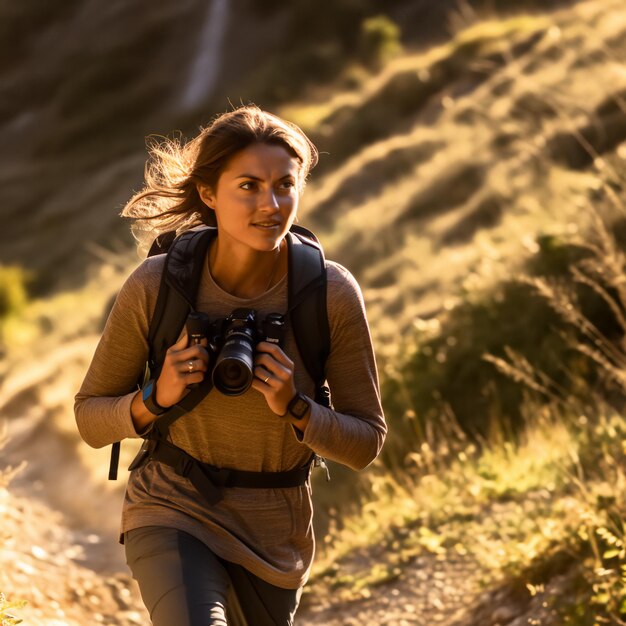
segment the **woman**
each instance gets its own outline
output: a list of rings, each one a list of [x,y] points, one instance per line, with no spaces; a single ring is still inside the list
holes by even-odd
[[[209,506],[188,479],[164,463],[152,459],[131,471],[123,507],[122,530],[127,560],[155,626],[189,626],[213,624],[292,625],[302,588],[309,574],[314,551],[310,484],[284,488],[224,488],[220,501]],[[187,144],[172,141],[153,147],[144,190],[129,201],[123,212],[156,233],[174,229],[181,231],[203,224],[217,225],[217,234],[208,249],[195,307],[213,319],[226,317],[238,307],[253,309],[261,315],[286,310],[288,263],[286,235],[295,218],[307,175],[317,160],[317,150],[298,127],[251,105],[223,114]],[[378,455],[387,432],[379,399],[377,373],[361,293],[355,280],[341,265],[327,261],[327,291],[331,346],[326,368],[333,409],[314,402],[314,383],[305,370],[289,323],[282,346],[267,342],[258,343],[254,364],[254,380],[250,389],[240,396],[226,396],[214,389],[192,410],[176,421],[168,431],[172,443],[200,461],[219,468],[257,472],[282,472],[307,465],[313,452],[358,470],[366,466]],[[168,351],[150,397],[135,389],[148,355],[148,331],[166,255],[148,257],[129,277],[118,296],[75,404],[76,421],[83,440],[95,448],[148,433],[159,413],[184,398],[190,384],[202,383],[210,366],[206,340],[190,345],[185,332]]]

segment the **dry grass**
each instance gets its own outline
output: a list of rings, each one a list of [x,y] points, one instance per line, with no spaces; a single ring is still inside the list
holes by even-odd
[[[428,552],[442,559],[471,558],[481,573],[483,584],[492,586],[504,580],[521,582],[535,593],[549,580],[552,563],[560,554],[568,554],[579,596],[556,605],[566,624],[623,624],[626,614],[626,423],[619,409],[626,398],[625,370],[626,303],[623,277],[626,273],[626,258],[608,223],[594,212],[591,230],[571,236],[571,244],[587,253],[555,277],[519,279],[545,300],[561,322],[548,331],[564,338],[570,349],[569,361],[562,362],[562,368],[580,367],[580,357],[588,362],[582,374],[572,369],[560,383],[523,355],[507,347],[502,357],[484,355],[501,373],[527,390],[523,405],[524,427],[512,441],[506,429],[492,430],[478,447],[464,435],[449,411],[433,415],[434,422],[415,424],[414,444],[405,443],[404,460],[372,477],[371,489],[360,515],[344,519],[337,515],[316,568],[315,581],[332,585],[345,600],[362,597],[365,590],[399,577],[421,553]],[[423,326],[423,341],[447,331],[445,322]],[[378,566],[372,571],[361,556],[362,568],[354,568],[355,554],[369,553]],[[596,306],[590,310],[584,293],[595,298]],[[409,410],[404,417],[416,421]]]

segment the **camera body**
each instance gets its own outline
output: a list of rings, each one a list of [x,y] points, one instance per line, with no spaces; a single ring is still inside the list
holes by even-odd
[[[254,359],[258,342],[265,341],[281,345],[285,330],[285,316],[278,313],[270,313],[261,321],[256,310],[245,308],[237,308],[226,318],[219,319],[210,324],[205,324],[208,347],[212,354],[210,374],[215,388],[225,395],[236,396],[245,393],[251,385],[254,377]],[[190,314],[196,317],[204,314]]]

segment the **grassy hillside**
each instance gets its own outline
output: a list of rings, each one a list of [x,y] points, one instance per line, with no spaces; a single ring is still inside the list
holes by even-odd
[[[582,3],[553,16],[514,17],[509,20],[480,23],[461,32],[447,44],[420,55],[398,59],[358,88],[319,103],[287,107],[283,112],[308,128],[324,154],[321,165],[326,174],[312,181],[307,191],[307,219],[319,228],[330,256],[346,264],[365,285],[370,313],[383,344],[388,345],[417,318],[431,318],[451,307],[463,291],[485,281],[496,281],[509,274],[536,250],[539,235],[586,229],[586,203],[594,204],[602,191],[602,182],[622,160],[614,151],[626,137],[624,114],[625,81],[624,70],[626,16],[619,2]]]

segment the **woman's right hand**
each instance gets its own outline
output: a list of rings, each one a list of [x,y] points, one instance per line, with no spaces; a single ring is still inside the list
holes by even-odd
[[[188,336],[185,330],[177,342],[167,350],[161,372],[156,384],[156,402],[163,407],[170,407],[180,401],[187,393],[188,385],[202,382],[208,367],[209,355],[206,349],[207,339],[202,339],[200,343],[188,347]]]
[[[186,394],[188,385],[202,382],[208,366],[209,356],[206,348],[207,340],[203,339],[200,343],[188,347],[188,337],[185,330],[178,342],[169,348],[166,354],[161,373],[156,384],[156,402],[163,407],[169,407],[180,401]],[[131,403],[131,417],[137,433],[142,435],[146,430],[157,418],[144,404],[141,391],[137,391]],[[189,364],[193,364],[191,372]]]

